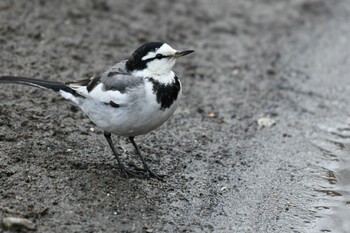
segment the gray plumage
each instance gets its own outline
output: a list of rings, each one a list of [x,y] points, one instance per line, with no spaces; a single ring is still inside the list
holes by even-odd
[[[98,84],[102,83],[103,85],[102,87],[104,91],[110,91],[108,90],[117,91],[121,93],[126,93],[127,89],[131,89],[140,85],[144,84],[144,79],[141,77],[134,76],[129,73],[126,68],[126,60],[121,62],[114,65],[109,69],[105,72],[99,76],[88,79],[69,82],[65,83],[69,86],[86,86],[88,91],[91,92]]]
[[[126,89],[131,89],[143,84],[144,84],[144,79],[141,77],[137,77],[132,75],[127,71],[126,66],[126,60],[112,66],[112,67],[101,75],[100,79],[103,84],[103,86],[104,90],[109,91],[107,90],[119,91],[120,93],[124,93],[128,90]]]

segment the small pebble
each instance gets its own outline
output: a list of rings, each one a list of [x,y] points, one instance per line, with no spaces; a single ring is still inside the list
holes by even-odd
[[[240,69],[236,68],[234,68],[232,72],[233,75],[238,75],[240,73]]]
[[[3,227],[7,229],[23,229],[34,230],[35,228],[35,224],[30,221],[26,219],[18,217],[5,217],[4,219],[3,217],[2,223]]]
[[[259,126],[264,127],[270,127],[276,124],[276,120],[268,117],[261,117],[263,118],[259,118],[258,121],[257,120]]]
[[[218,115],[214,112],[209,112],[208,116],[211,118],[216,118],[217,116]]]

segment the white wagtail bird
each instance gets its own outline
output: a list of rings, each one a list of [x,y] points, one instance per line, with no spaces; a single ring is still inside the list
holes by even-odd
[[[104,131],[104,135],[116,158],[120,168],[126,177],[132,176],[141,177],[147,174],[151,177],[162,180],[161,176],[158,175],[149,168],[138,147],[134,140],[135,136],[146,134],[162,125],[174,112],[178,105],[182,90],[181,83],[179,79],[172,70],[177,58],[184,56],[195,51],[187,50],[179,51],[174,49],[167,44],[162,42],[150,42],[144,44],[135,51],[129,58],[114,65],[100,76],[95,77],[78,81],[64,82],[49,81],[25,77],[5,76],[0,76],[0,83],[10,83],[27,85],[52,90],[71,101],[87,114],[92,122]],[[127,137],[134,147],[143,164],[143,169],[145,173],[142,175],[125,167],[121,161],[112,141],[111,134]]]

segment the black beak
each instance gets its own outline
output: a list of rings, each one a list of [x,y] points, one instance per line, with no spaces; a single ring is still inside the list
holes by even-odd
[[[185,50],[181,51],[177,51],[174,55],[175,58],[181,57],[189,54],[194,52],[194,50]]]

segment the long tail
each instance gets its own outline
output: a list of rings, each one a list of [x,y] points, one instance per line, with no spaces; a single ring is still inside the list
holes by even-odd
[[[35,79],[26,77],[6,76],[0,76],[0,83],[9,83],[26,85],[31,86],[52,90],[59,93],[62,91],[70,93],[70,94],[77,95],[77,94],[74,90],[67,86],[62,82],[50,81]]]
[[[79,105],[80,101],[85,98],[84,97],[68,86],[63,83],[64,82],[50,81],[35,79],[26,77],[8,76],[0,76],[0,84],[2,83],[19,84],[31,86],[54,91],[62,96],[66,99],[70,100],[74,103]]]

